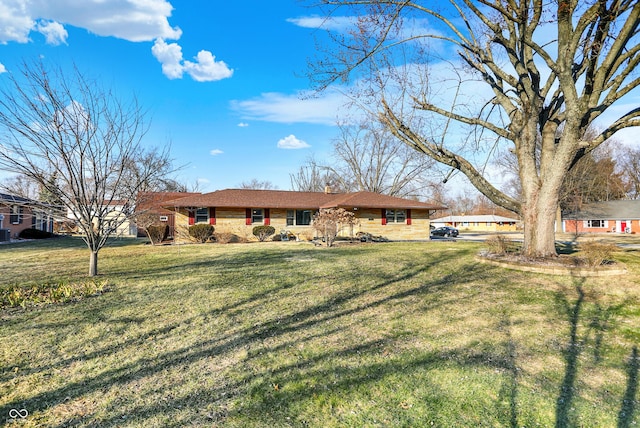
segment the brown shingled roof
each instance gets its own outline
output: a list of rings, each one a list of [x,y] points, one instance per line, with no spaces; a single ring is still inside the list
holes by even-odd
[[[190,196],[200,195],[200,193],[184,192],[139,192],[135,208],[139,211],[149,211],[160,214],[166,214],[171,212],[162,207],[170,205],[170,201],[183,198]]]
[[[177,207],[217,207],[240,208],[255,207],[297,209],[304,208],[329,208],[334,207],[355,208],[386,208],[421,209],[443,209],[444,207],[426,203],[369,192],[361,192],[336,194],[320,192],[307,192],[272,190],[230,189],[226,189],[204,194],[198,194],[170,201],[164,206]]]
[[[445,207],[428,203],[370,192],[361,192],[349,193],[338,195],[328,203],[320,206],[320,208],[330,208],[334,207],[351,208],[392,208],[415,209],[430,209],[428,210],[444,209]]]

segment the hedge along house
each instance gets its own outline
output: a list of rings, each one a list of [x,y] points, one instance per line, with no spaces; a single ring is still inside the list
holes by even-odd
[[[640,233],[640,200],[617,200],[612,201],[592,203],[584,205],[581,209],[575,211],[564,215],[562,221],[563,232],[570,233]]]
[[[346,236],[355,235],[359,232],[364,232],[394,240],[429,239],[430,214],[445,207],[427,203],[368,192],[342,193],[284,191],[272,190],[225,189],[205,194],[195,195],[171,201],[164,207],[175,212],[176,228],[187,230],[189,226],[200,223],[215,225],[215,232],[227,232],[246,238],[251,238],[253,227],[260,225],[272,225],[278,233],[287,230],[302,239],[311,240],[315,235],[312,224],[314,214],[321,209],[342,208],[355,213],[356,223],[352,230],[343,230],[341,235]]]

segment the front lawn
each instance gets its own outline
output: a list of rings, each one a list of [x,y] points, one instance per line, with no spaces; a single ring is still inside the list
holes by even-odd
[[[299,242],[152,247],[134,239],[100,252],[100,280],[107,282],[106,292],[65,303],[0,310],[0,421],[27,427],[183,427],[187,426],[264,427],[308,426],[317,427],[367,426],[508,427],[629,427],[639,424],[638,385],[640,330],[640,258],[636,250],[619,251],[615,257],[627,265],[628,275],[611,278],[558,277],[507,270],[478,262],[473,258],[483,247],[477,242],[374,243],[326,249]],[[71,238],[0,246],[0,280],[5,287],[85,280],[89,254],[82,244]]]

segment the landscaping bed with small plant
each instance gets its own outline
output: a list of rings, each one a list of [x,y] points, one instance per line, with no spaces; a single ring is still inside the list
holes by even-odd
[[[49,302],[0,309],[0,424],[25,427],[275,427],[412,426],[463,427],[634,426],[640,423],[638,396],[640,325],[640,257],[635,250],[615,249],[611,258],[626,265],[628,274],[611,279],[545,275],[511,270],[478,262],[476,257],[486,244],[469,242],[382,243],[324,248],[296,242],[257,242],[253,244],[152,246],[133,239],[120,241],[101,250],[101,276],[110,291],[60,303]],[[0,290],[49,284],[85,284],[86,247],[78,239],[71,238],[0,246],[0,277],[11,279]]]
[[[604,276],[619,275],[627,272],[624,264],[616,261],[613,256],[617,249],[616,245],[610,242],[594,239],[583,240],[582,242],[559,246],[559,253],[556,257],[540,258],[535,259],[523,256],[520,251],[521,243],[510,239],[504,235],[495,235],[486,240],[485,248],[479,253],[479,259],[500,266],[529,271],[561,275]]]

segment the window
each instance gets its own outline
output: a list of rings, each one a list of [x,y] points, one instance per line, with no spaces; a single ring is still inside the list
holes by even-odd
[[[208,223],[209,221],[209,208],[199,208],[196,210],[195,219],[195,223]]]
[[[310,225],[313,219],[314,211],[312,210],[287,210],[287,214],[286,221],[287,226],[291,226],[295,225],[302,226]]]
[[[46,220],[44,216],[44,213],[40,212],[34,212],[36,213],[32,213],[31,220],[31,228],[41,230],[46,230]]]
[[[254,223],[262,223],[264,220],[264,213],[263,209],[252,209],[251,214],[251,222]]]
[[[387,209],[385,214],[387,223],[405,223],[407,217],[406,214],[406,210],[393,210]]]
[[[296,210],[296,225],[310,225],[312,220],[313,214],[314,213],[310,210]]]
[[[47,231],[48,229],[48,224],[49,220],[47,214],[44,212],[37,212],[35,215],[36,218],[35,223],[35,228],[36,228],[40,230]]]
[[[13,205],[11,208],[10,219],[10,223],[13,224],[18,224],[22,223],[23,218],[22,213],[23,215],[23,207],[17,205]]]
[[[605,220],[587,220],[586,223],[586,227],[591,228],[606,228],[607,226],[607,221]]]

